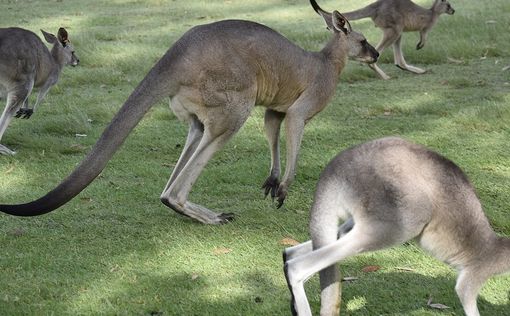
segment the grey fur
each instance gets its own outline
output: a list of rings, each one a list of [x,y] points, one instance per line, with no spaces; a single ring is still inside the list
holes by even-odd
[[[329,163],[322,173],[318,182],[310,217],[310,227],[311,241],[286,249],[284,255],[286,276],[293,299],[293,307],[298,315],[310,315],[311,313],[303,286],[305,281],[315,273],[320,271],[321,295],[321,315],[338,315],[341,297],[338,269],[335,264],[347,257],[396,245],[415,239],[419,245],[437,258],[455,267],[459,272],[455,288],[467,316],[479,316],[476,300],[480,289],[489,277],[510,271],[510,239],[497,236],[489,224],[473,187],[461,169],[448,159],[422,146],[397,138],[382,138],[353,147],[342,152]],[[338,220],[343,220],[345,224],[338,229]]]
[[[362,35],[353,31],[344,33],[344,21],[337,12],[327,14],[326,22],[334,34],[321,52],[308,52],[295,45],[272,29],[254,22],[235,20],[229,20],[193,27],[176,42],[151,70],[134,91],[106,129],[92,150],[72,174],[55,189],[36,201],[18,205],[0,205],[0,211],[15,215],[32,216],[52,211],[67,202],[87,186],[101,171],[114,153],[150,107],[163,97],[171,97],[170,105],[177,118],[189,123],[189,134],[181,155],[160,198],[163,203],[177,212],[207,224],[222,224],[232,219],[232,214],[218,214],[187,200],[192,186],[209,160],[242,126],[256,104],[266,107],[265,121],[266,133],[270,146],[272,159],[270,176],[263,186],[281,204],[294,177],[298,153],[305,124],[326,106],[335,91],[338,78],[349,56],[363,62],[375,62],[378,56],[377,51],[367,43]],[[279,138],[280,126],[284,118],[286,122],[287,146],[287,168],[280,184]]]
[[[369,17],[374,21],[375,26],[383,30],[383,37],[376,47],[377,51],[381,54],[389,45],[393,45],[394,59],[395,65],[401,69],[420,74],[426,72],[423,69],[407,64],[404,58],[401,47],[401,38],[403,32],[413,32],[418,31],[420,34],[420,40],[416,47],[419,49],[423,48],[426,42],[428,34],[432,28],[437,22],[440,15],[444,13],[452,15],[455,11],[447,0],[435,0],[431,8],[427,9],[420,6],[409,0],[379,0],[361,9],[343,14],[349,20],[356,20]],[[382,79],[391,79],[374,63],[369,65]]]
[[[50,52],[37,35],[28,30],[17,28],[0,28],[0,87],[7,100],[6,106],[0,118],[0,141],[13,117],[29,118],[44,98],[48,91],[58,80],[63,67],[67,65],[76,66],[79,61],[69,40],[67,32],[63,27],[58,30],[58,38],[51,34],[41,30],[47,42],[54,46]],[[40,88],[36,102],[32,108],[29,107],[28,100],[33,87]],[[0,154],[13,155],[15,152],[0,144]]]

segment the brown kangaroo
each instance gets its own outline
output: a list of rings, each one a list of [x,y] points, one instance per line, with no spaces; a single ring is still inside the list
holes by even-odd
[[[447,0],[435,0],[431,8],[427,9],[415,4],[409,0],[379,0],[361,9],[343,14],[349,20],[356,20],[369,17],[374,21],[375,26],[383,30],[383,38],[376,47],[377,51],[381,54],[388,46],[393,44],[394,60],[395,65],[400,68],[415,73],[420,74],[426,72],[423,69],[407,64],[402,53],[401,42],[402,33],[420,31],[420,40],[415,49],[420,49],[424,47],[428,34],[432,28],[437,22],[440,15],[444,13],[453,15],[455,11]],[[369,65],[382,79],[391,79],[374,63]]]
[[[321,315],[338,315],[341,297],[338,267],[334,264],[356,254],[390,247],[414,239],[426,250],[439,259],[448,263],[459,271],[455,289],[467,316],[478,316],[477,297],[482,286],[489,277],[510,271],[510,238],[498,237],[489,224],[473,187],[461,169],[448,159],[422,146],[394,137],[371,141],[343,151],[326,166],[318,181],[310,217],[310,234],[312,240],[284,250],[285,273],[292,296],[292,308],[295,315],[312,315],[303,286],[305,281],[315,273],[320,271],[321,297]],[[344,222],[338,227],[339,220]]]
[[[242,126],[256,104],[266,107],[265,121],[266,135],[270,145],[272,161],[270,175],[263,186],[281,205],[294,178],[298,154],[305,124],[325,107],[335,91],[338,78],[349,57],[365,62],[375,62],[379,54],[359,33],[352,31],[341,14],[336,11],[332,13],[325,12],[312,0],[315,10],[321,14],[332,33],[331,39],[320,52],[307,52],[270,28],[254,22],[235,20],[227,20],[194,27],[184,34],[157,63],[136,88],[105,130],[89,154],[68,178],[42,198],[25,204],[15,205],[0,205],[0,211],[14,215],[32,216],[50,212],[69,201],[88,185],[103,169],[108,161],[152,105],[164,97],[171,97],[170,106],[177,117],[189,124],[189,133],[181,155],[161,196],[161,201],[175,211],[207,224],[222,224],[233,218],[232,214],[216,213],[189,201],[188,196],[193,185],[209,160]],[[280,127],[284,118],[286,123],[287,165],[283,179],[280,184],[279,139]]]
[[[0,28],[0,87],[6,96],[7,101],[6,106],[0,118],[0,141],[13,117],[29,118],[44,98],[51,87],[57,83],[62,70],[65,65],[77,66],[79,61],[69,40],[67,31],[63,28],[59,29],[57,37],[42,30],[45,40],[54,46],[50,52],[37,35],[28,30],[17,28]],[[36,102],[32,108],[29,107],[28,99],[34,87],[40,88]],[[0,144],[0,154],[14,155],[15,152]]]

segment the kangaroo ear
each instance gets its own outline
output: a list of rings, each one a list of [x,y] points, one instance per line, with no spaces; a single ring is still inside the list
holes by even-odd
[[[43,34],[46,41],[51,44],[55,44],[57,41],[57,37],[56,39],[55,35],[48,33],[41,29],[41,31]]]
[[[347,35],[350,31],[350,25],[346,18],[341,14],[337,11],[335,10],[332,15],[332,20],[331,22],[334,28],[335,32],[340,32],[340,31]]]
[[[65,29],[61,27],[58,31],[58,40],[65,46],[69,41],[68,37],[68,33]]]

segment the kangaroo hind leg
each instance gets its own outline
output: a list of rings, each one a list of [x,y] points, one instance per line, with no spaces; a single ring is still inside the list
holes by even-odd
[[[394,42],[393,46],[394,58],[394,62],[396,66],[403,70],[405,70],[418,74],[422,74],[426,72],[426,70],[410,65],[407,64],[404,58],[401,46],[401,36],[399,36],[397,40]]]
[[[30,81],[25,84],[10,90],[7,94],[7,99],[6,106],[0,118],[0,142],[8,126],[17,112],[21,107],[27,100],[30,93],[33,87],[33,81]],[[16,153],[5,146],[0,144],[0,154],[7,155],[13,155]]]
[[[197,116],[192,119],[190,126],[190,132],[187,142],[179,160],[160,198],[165,205],[177,212],[206,224],[223,224],[233,219],[233,213],[216,213],[200,205],[188,201],[188,197],[193,185],[208,162],[218,150],[220,150],[239,129],[248,117],[250,111],[242,111],[253,106],[252,102],[238,102],[236,107],[231,103],[227,106],[232,109],[230,111],[222,107],[201,107],[203,118]],[[233,95],[231,100],[239,100],[242,98],[236,98]]]
[[[350,231],[337,240],[338,228],[327,229],[321,237],[328,237],[323,239],[325,245],[306,254],[287,261],[285,265],[285,271],[286,277],[293,301],[293,306],[298,315],[311,315],[311,312],[304,288],[304,283],[314,274],[321,271],[321,312],[333,314],[337,314],[340,302],[340,294],[339,273],[335,265],[338,262],[349,257],[360,253],[384,248],[395,243],[388,243],[384,236],[392,233],[393,227],[386,227],[382,226],[375,228],[371,225],[360,224],[356,223]]]
[[[479,311],[477,305],[477,298],[478,294],[488,277],[482,269],[468,267],[461,270],[458,276],[456,285],[455,289],[458,296],[462,304],[464,310],[467,316],[480,316]]]
[[[396,40],[399,35],[398,31],[391,28],[388,28],[383,30],[383,37],[375,49],[379,52],[380,56],[384,50]],[[369,67],[377,73],[380,78],[385,80],[392,79],[381,69],[380,69],[376,63],[371,63],[373,64],[369,64]]]

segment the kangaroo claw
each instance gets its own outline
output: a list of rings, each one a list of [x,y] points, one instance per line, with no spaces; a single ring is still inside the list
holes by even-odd
[[[276,197],[279,186],[279,184],[280,184],[278,179],[270,176],[271,177],[268,177],[262,186],[262,187],[264,190],[264,197],[267,197],[269,193],[271,193],[271,197],[274,201],[275,196]]]
[[[221,224],[225,224],[230,222],[234,220],[235,220],[235,214],[233,213],[220,213],[218,217],[220,218],[221,222]]]

